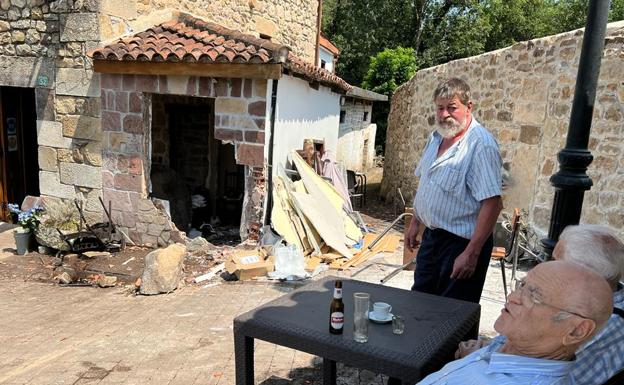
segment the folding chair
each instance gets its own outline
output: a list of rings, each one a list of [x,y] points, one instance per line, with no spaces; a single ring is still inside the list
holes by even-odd
[[[491,255],[491,259],[496,260],[500,262],[502,276],[504,289],[505,299],[506,301],[508,293],[506,280],[505,265],[505,260],[509,258],[514,248],[520,221],[520,217],[521,217],[519,209],[515,207],[514,212],[511,221],[511,232],[508,238],[506,247],[494,247]]]

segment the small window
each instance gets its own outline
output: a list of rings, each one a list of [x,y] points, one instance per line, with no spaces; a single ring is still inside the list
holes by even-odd
[[[346,116],[346,112],[345,110],[341,110],[340,115],[340,123],[344,123],[345,121]]]
[[[326,69],[326,61],[321,59],[320,67],[324,69],[325,67]]]
[[[368,121],[368,111],[365,111],[363,115],[363,121]]]

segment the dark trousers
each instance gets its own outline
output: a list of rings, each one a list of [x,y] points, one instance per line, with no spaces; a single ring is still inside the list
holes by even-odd
[[[482,292],[493,245],[493,238],[491,234],[487,239],[480,253],[474,274],[469,279],[450,279],[455,259],[463,252],[470,241],[442,229],[433,230],[426,228],[424,232],[420,248],[417,255],[417,262],[414,274],[414,283],[412,290],[478,303]]]

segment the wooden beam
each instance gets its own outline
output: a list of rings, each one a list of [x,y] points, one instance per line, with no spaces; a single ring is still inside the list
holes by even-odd
[[[122,61],[102,60],[94,60],[94,71],[99,73],[122,74],[153,75],[183,75],[190,76],[238,78],[267,79],[279,79],[282,74],[282,64],[252,64],[230,63],[163,62]]]

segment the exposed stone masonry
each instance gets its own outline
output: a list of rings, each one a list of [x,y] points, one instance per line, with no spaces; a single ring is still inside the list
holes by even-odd
[[[520,43],[507,48],[420,71],[406,84],[397,89],[393,97],[389,122],[382,194],[388,199],[397,199],[396,190],[399,186],[406,197],[412,197],[418,184],[413,172],[426,141],[435,124],[435,112],[431,97],[439,79],[456,76],[466,79],[471,86],[475,103],[475,117],[493,133],[499,142],[505,166],[512,178],[511,185],[504,195],[506,210],[516,207],[529,209],[530,221],[542,231],[547,232],[554,190],[549,181],[550,176],[558,170],[557,154],[564,146],[569,122],[582,41],[582,29],[553,36]],[[589,146],[595,159],[587,171],[595,184],[590,191],[586,192],[581,221],[585,223],[609,224],[624,234],[624,153],[622,143],[624,122],[624,24],[620,22],[609,25],[597,92]]]
[[[344,122],[339,125],[338,151],[337,158],[347,169],[359,172],[364,172],[368,166],[372,165],[372,160],[375,154],[374,146],[376,130],[376,124],[371,124],[372,102],[353,98],[347,98],[341,109],[345,114]],[[360,148],[363,143],[366,148]],[[366,113],[366,119],[363,118]]]
[[[149,200],[147,190],[150,160],[147,149],[151,141],[152,94],[180,95],[215,98],[215,138],[235,145],[237,163],[249,166],[249,171],[246,194],[243,208],[245,220],[257,224],[261,222],[262,204],[264,197],[264,120],[266,105],[266,81],[246,79],[218,79],[188,76],[115,75],[103,74],[101,84],[103,147],[103,165],[102,178],[105,202],[113,201],[113,219],[136,242],[165,246],[171,239],[179,238],[180,234],[171,224],[162,210]],[[240,228],[245,231],[242,235],[246,239],[250,232],[257,231],[252,224],[244,224]]]

